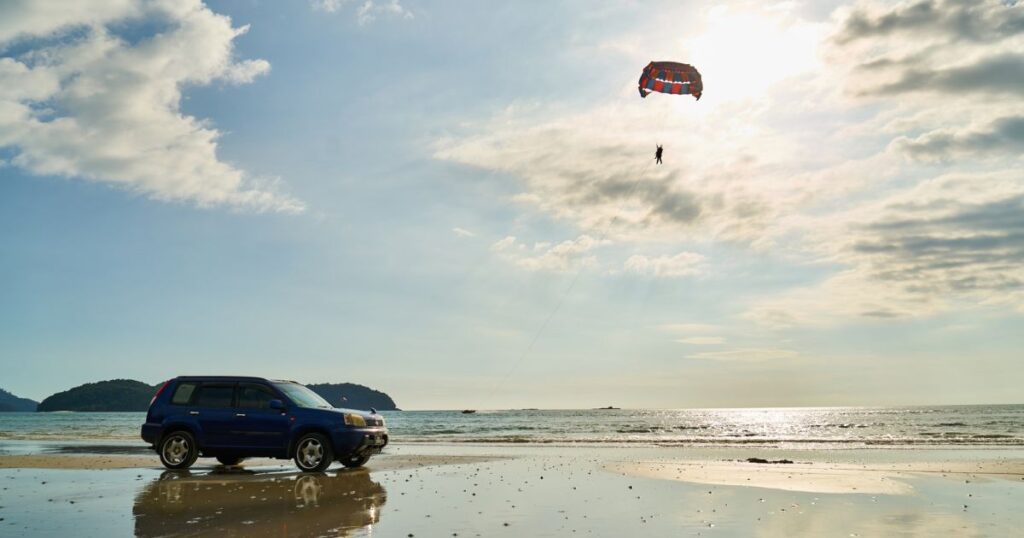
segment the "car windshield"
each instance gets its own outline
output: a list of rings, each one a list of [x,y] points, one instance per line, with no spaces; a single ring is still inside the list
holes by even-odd
[[[285,393],[290,400],[300,407],[309,408],[332,408],[333,406],[320,396],[310,389],[302,385],[295,383],[285,383],[274,383],[275,387]]]

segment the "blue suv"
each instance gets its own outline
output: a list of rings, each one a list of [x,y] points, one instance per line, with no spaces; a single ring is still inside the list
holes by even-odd
[[[309,388],[292,381],[275,381],[252,377],[178,377],[164,383],[153,397],[141,433],[142,438],[156,450],[164,466],[170,469],[189,468],[199,456],[214,457],[223,465],[235,465],[247,457],[293,458],[300,471],[322,472],[337,460],[347,467],[360,467],[388,444],[388,433],[382,417],[372,409],[369,413],[346,409],[336,409]]]

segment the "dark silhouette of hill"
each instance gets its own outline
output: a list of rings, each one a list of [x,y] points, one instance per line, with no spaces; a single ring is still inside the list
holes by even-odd
[[[385,393],[365,386],[351,383],[324,383],[306,385],[336,407],[365,410],[372,408],[379,410],[399,410],[391,397]]]
[[[158,387],[134,380],[118,379],[85,384],[51,395],[38,404],[30,400],[18,399],[31,403],[31,409],[22,409],[28,411],[42,411],[121,412],[132,411],[145,412]],[[390,395],[361,385],[349,383],[338,384],[314,384],[308,386],[335,406],[356,409],[398,410]],[[14,397],[5,392],[0,395],[0,406],[6,401],[3,395]]]
[[[148,410],[149,403],[158,387],[138,381],[126,379],[117,379],[85,384],[50,396],[39,403],[37,410],[41,412],[48,411],[108,411],[113,412],[136,411],[144,412]]]
[[[32,412],[36,411],[38,403],[33,400],[18,397],[0,388],[0,412]]]

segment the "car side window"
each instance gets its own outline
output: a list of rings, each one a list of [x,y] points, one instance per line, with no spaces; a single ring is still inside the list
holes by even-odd
[[[241,384],[239,387],[238,400],[238,407],[242,408],[257,409],[270,409],[270,400],[281,399],[267,387],[257,384]]]
[[[174,405],[184,405],[188,404],[197,386],[197,383],[182,383],[177,386],[170,402]]]
[[[234,389],[234,385],[208,385],[204,384],[199,389],[194,405],[201,407],[231,407],[233,402]]]

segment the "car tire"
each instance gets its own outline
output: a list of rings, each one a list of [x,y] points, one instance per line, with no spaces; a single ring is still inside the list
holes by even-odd
[[[199,455],[199,450],[195,438],[190,432],[183,430],[178,430],[165,435],[161,440],[158,451],[161,462],[166,468],[177,470],[189,468],[196,460]]]
[[[225,466],[233,466],[243,462],[245,458],[234,456],[220,455],[215,457],[218,462]]]
[[[302,436],[297,442],[295,446],[294,460],[298,468],[304,472],[323,472],[330,466],[333,461],[333,451],[330,442],[324,435],[317,433],[310,433]]]
[[[356,468],[361,467],[370,460],[370,454],[365,454],[363,455],[352,455],[348,457],[344,458],[340,460],[343,465],[348,468]]]

